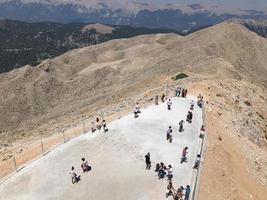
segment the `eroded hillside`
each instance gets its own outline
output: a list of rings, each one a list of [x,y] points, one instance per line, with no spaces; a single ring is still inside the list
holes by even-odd
[[[207,103],[207,116],[208,139],[200,195],[201,199],[266,199],[267,166],[266,151],[267,138],[266,133],[267,125],[266,120],[267,55],[267,42],[265,38],[261,37],[238,24],[227,22],[194,33],[185,37],[178,36],[174,34],[162,34],[141,36],[129,39],[115,40],[92,47],[87,47],[73,50],[51,60],[47,60],[36,67],[28,66],[0,75],[0,114],[1,143],[10,145],[14,142],[49,134],[55,129],[82,118],[99,109],[111,105],[117,105],[149,90],[163,85],[171,77],[182,71],[190,77],[181,81],[170,81],[171,85],[183,84],[189,88],[189,93],[197,95],[203,92]],[[209,193],[212,187],[213,192]]]

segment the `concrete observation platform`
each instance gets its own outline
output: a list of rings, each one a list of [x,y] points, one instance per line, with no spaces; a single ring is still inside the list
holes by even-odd
[[[0,200],[82,200],[86,199],[97,200],[120,200],[124,199],[131,200],[160,200],[165,199],[165,195],[167,184],[167,179],[159,180],[156,173],[154,171],[156,163],[162,162],[166,165],[172,164],[173,170],[173,184],[176,189],[180,186],[194,185],[195,177],[195,173],[192,168],[197,154],[199,153],[201,141],[198,134],[202,124],[202,110],[195,104],[195,108],[193,112],[193,120],[192,124],[186,123],[184,132],[178,133],[178,124],[180,120],[185,120],[192,98],[172,98],[173,103],[172,110],[168,112],[166,103],[162,103],[158,106],[151,106],[145,109],[141,109],[140,118],[134,119],[133,114],[128,115],[107,125],[109,130],[106,134],[98,131],[80,136],[51,152],[44,157],[26,167],[13,176],[0,186]],[[69,173],[71,166],[75,166],[75,170],[81,177],[81,181],[73,186]],[[83,174],[80,166],[82,157],[86,158],[93,169],[89,172]],[[185,146],[189,147],[188,163],[179,164],[182,151]],[[149,151],[151,155],[152,166],[151,170],[145,170],[144,156]],[[173,143],[169,144],[166,140],[166,132],[169,126],[172,126],[173,132]]]

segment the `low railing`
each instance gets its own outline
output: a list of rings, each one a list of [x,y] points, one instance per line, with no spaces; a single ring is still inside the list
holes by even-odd
[[[33,140],[20,145],[15,148],[8,151],[2,151],[2,157],[0,161],[0,184],[4,183],[7,179],[34,161],[46,155],[50,152],[72,139],[88,132],[91,130],[91,122],[95,120],[97,116],[101,119],[105,119],[107,123],[109,123],[126,115],[132,112],[136,102],[139,102],[139,105],[144,108],[148,107],[150,105],[154,104],[154,99],[155,95],[159,95],[159,102],[160,100],[160,96],[163,92],[168,95],[166,95],[166,99],[174,95],[175,86],[171,86],[167,84],[163,86],[148,91],[143,95],[139,96],[134,99],[128,100],[124,103],[118,105],[120,106],[100,110],[90,115],[90,117],[81,120],[78,124],[74,125],[67,125],[51,136]]]
[[[201,172],[202,170],[203,164],[204,148],[206,136],[206,132],[205,115],[205,103],[203,103],[202,112],[202,124],[204,127],[204,134],[203,138],[201,142],[200,151],[199,153],[201,157],[201,162],[199,164],[198,168],[196,172],[196,178],[195,183],[193,188],[192,199],[193,200],[197,200],[198,198],[199,185]]]

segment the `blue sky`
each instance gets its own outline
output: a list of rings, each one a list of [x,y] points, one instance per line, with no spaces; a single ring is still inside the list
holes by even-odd
[[[185,4],[198,3],[203,4],[203,3],[207,4],[218,5],[222,5],[228,7],[251,9],[266,9],[267,7],[267,0],[136,0],[134,1],[144,2],[148,2],[153,3],[157,2],[162,3],[178,3]]]

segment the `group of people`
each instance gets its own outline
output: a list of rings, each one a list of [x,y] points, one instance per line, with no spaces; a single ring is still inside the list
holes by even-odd
[[[183,88],[178,86],[175,90],[175,96],[178,97],[184,97],[184,99],[187,95],[187,89]]]
[[[170,199],[171,198],[175,200],[189,200],[191,191],[191,188],[188,184],[185,188],[182,186],[180,186],[176,191],[172,184],[170,181],[167,187],[166,195],[166,199]]]
[[[163,93],[160,95],[160,99],[163,104],[165,101],[166,96],[165,93]],[[155,98],[155,105],[159,105],[159,95],[156,95]]]
[[[167,177],[167,180],[171,182],[173,177],[173,170],[171,164],[170,166],[169,164],[167,168],[163,162],[160,163],[157,163],[155,168],[155,172],[157,173],[159,179],[165,179],[163,178]]]
[[[159,179],[167,178],[168,183],[166,195],[166,198],[173,197],[174,200],[189,200],[191,189],[188,184],[185,188],[181,185],[176,191],[174,188],[172,183],[173,173],[173,169],[171,165],[167,166],[162,162],[156,164],[155,168],[155,172],[156,172]],[[101,122],[99,118],[96,118],[96,122],[92,122],[92,132],[103,129],[104,133],[108,131],[106,123],[107,122],[103,119]],[[72,166],[70,171],[72,183],[74,184],[79,182],[81,180],[81,176],[76,174],[74,166]],[[176,97],[187,97],[187,89],[182,88],[177,86],[175,93]],[[188,112],[186,119],[187,122],[192,123],[193,114],[192,112],[194,109],[194,101],[191,101],[190,105],[190,109]],[[92,169],[91,168],[85,158],[82,158],[82,162],[81,166],[83,173],[88,172]],[[182,152],[181,159],[180,163],[187,162],[188,147],[184,147]],[[145,156],[146,169],[149,170],[151,169],[151,162],[150,153],[148,152]],[[172,135],[173,131],[170,125],[167,131],[166,138],[169,143],[172,143],[172,139],[173,139]],[[134,109],[134,117],[137,118],[141,112],[139,103],[137,102]],[[194,164],[193,169],[198,169],[200,164],[200,160],[201,156],[198,154]],[[203,106],[203,96],[200,94],[198,97],[197,105],[201,107]],[[184,127],[185,121],[181,120],[179,123],[179,132],[184,132]],[[172,103],[171,99],[168,99],[167,104],[167,109],[170,110],[172,109]],[[155,98],[155,105],[159,105],[159,97],[158,94]],[[162,102],[164,102],[166,97],[164,93],[160,97]],[[201,133],[205,134],[204,133],[204,126],[201,127]],[[201,138],[205,136],[200,134]]]
[[[74,166],[73,167],[72,165],[71,170],[69,173],[71,176],[72,184],[78,183],[81,179],[81,176],[76,174]],[[83,173],[88,172],[92,169],[91,168],[88,163],[86,159],[84,158],[80,159],[82,160],[81,168],[82,168]]]
[[[105,120],[103,119],[101,123],[100,120],[97,116],[96,121],[91,123],[91,131],[94,132],[97,130],[98,130],[100,131],[102,128],[104,133],[108,131],[107,125]]]

